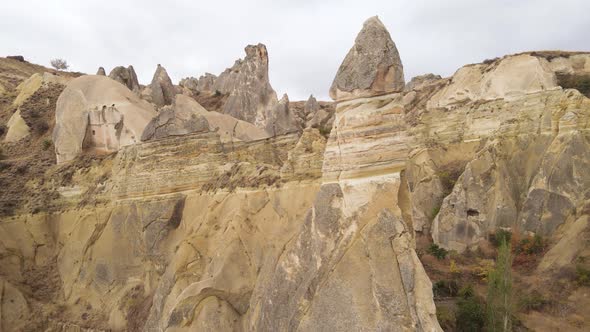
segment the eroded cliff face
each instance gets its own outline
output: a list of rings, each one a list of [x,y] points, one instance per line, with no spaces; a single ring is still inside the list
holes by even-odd
[[[416,247],[419,238],[428,237],[442,247],[469,253],[499,227],[539,234],[551,239],[551,247],[536,269],[547,278],[554,278],[561,268],[590,255],[587,243],[588,217],[590,99],[575,78],[590,77],[590,53],[525,53],[463,67],[450,79],[426,74],[405,87],[400,60],[390,35],[378,18],[368,20],[334,80],[336,106],[331,115],[312,97],[294,113],[298,130],[271,134],[258,127],[262,109],[249,108],[241,121],[227,114],[206,111],[190,94],[175,96],[158,114],[124,86],[102,76],[86,76],[70,82],[57,103],[57,136],[74,135],[74,140],[54,140],[59,165],[46,166],[25,184],[45,197],[43,208],[20,203],[0,220],[0,326],[3,331],[196,331],[338,331],[363,330],[440,331],[431,284]],[[128,128],[117,147],[89,155],[83,148],[91,124],[114,130],[119,120]],[[195,89],[212,89],[220,78],[206,77],[195,83]],[[139,108],[134,117],[152,111],[138,123],[125,113]],[[17,161],[7,160],[9,172],[18,172]],[[74,94],[82,107],[66,102],[68,94]],[[90,122],[81,128],[74,124],[77,116]],[[261,56],[260,48],[252,47],[247,57]],[[129,102],[106,103],[124,96]],[[8,142],[10,152],[19,146]],[[303,120],[317,124],[303,126]]]

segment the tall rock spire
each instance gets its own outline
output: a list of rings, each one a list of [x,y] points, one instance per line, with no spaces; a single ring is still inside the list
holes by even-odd
[[[365,21],[362,29],[355,40],[355,44],[348,53],[340,67],[330,89],[330,97],[335,100],[343,100],[376,95],[403,90],[405,84],[402,63],[396,46],[386,28],[376,15]]]

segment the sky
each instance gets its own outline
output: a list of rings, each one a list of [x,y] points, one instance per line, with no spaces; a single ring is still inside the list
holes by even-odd
[[[328,101],[328,91],[337,70],[367,18],[378,15],[389,31],[399,51],[404,67],[406,81],[417,75],[428,73],[450,76],[461,66],[508,54],[532,50],[569,50],[590,51],[590,0],[415,0],[411,1],[377,0],[348,1],[342,0],[261,0],[239,1],[211,0],[206,1],[152,0],[131,1],[127,0],[2,0],[0,7],[0,56],[23,55],[28,61],[48,66],[51,58],[63,58],[70,64],[70,70],[94,74],[100,65],[108,72],[117,65],[133,65],[142,84],[149,84],[158,63],[162,64],[176,84],[182,77],[198,77],[206,72],[217,75],[244,55],[244,46],[262,42],[268,48],[270,82],[279,96],[287,92],[291,100],[304,100],[311,94]]]

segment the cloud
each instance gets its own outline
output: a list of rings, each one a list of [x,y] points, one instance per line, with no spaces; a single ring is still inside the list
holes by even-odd
[[[175,82],[186,76],[198,76],[206,72],[218,74],[244,55],[244,45],[263,42],[269,49],[271,83],[279,95],[287,91],[291,100],[304,99],[311,93],[325,100],[334,75],[366,18],[377,14],[388,28],[400,51],[407,79],[428,72],[449,76],[462,65],[519,51],[545,49],[589,50],[587,35],[590,25],[587,14],[590,10],[590,2],[585,0],[563,0],[558,3],[550,0],[492,1],[465,0],[447,1],[378,1],[374,0],[354,1],[287,1],[283,0],[223,1],[78,1],[70,0],[38,1],[23,0],[7,2],[0,13],[0,27],[3,36],[0,51],[2,55],[21,54],[33,62],[47,65],[52,57],[67,58],[72,70],[94,73],[99,66],[104,66],[108,71],[115,66],[133,64],[142,83],[148,83],[158,63],[164,65]]]

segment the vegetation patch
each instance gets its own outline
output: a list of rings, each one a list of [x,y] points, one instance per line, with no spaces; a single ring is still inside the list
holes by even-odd
[[[448,251],[434,243],[432,243],[427,250],[428,253],[440,260],[444,260],[446,257],[448,253]]]
[[[556,75],[557,79],[558,85],[566,89],[575,89],[586,96],[590,98],[590,75],[566,74],[559,73]]]
[[[482,299],[475,295],[474,289],[470,286],[466,286],[460,292],[460,298],[457,303],[456,324],[457,331],[465,331],[474,332],[483,330],[485,323],[485,306]]]

